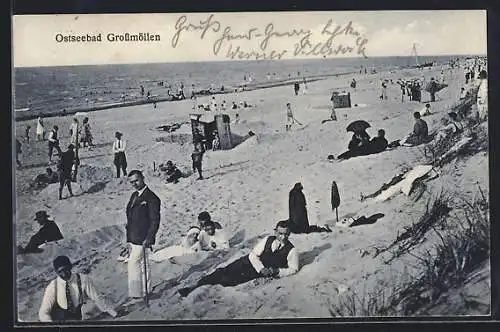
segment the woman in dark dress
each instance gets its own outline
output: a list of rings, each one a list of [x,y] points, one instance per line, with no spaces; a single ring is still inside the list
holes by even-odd
[[[307,213],[306,202],[305,196],[302,191],[303,187],[300,182],[295,184],[293,188],[289,193],[289,218],[288,222],[289,226],[291,232],[296,234],[300,233],[323,232],[332,232],[328,227],[321,227],[314,225],[309,225],[308,217]]]

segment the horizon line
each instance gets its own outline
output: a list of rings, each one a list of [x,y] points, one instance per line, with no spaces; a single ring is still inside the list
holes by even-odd
[[[12,66],[12,69],[35,68],[62,67],[94,66],[117,65],[130,65],[153,64],[175,64],[198,63],[228,62],[261,62],[265,61],[268,62],[289,61],[318,60],[326,61],[330,60],[361,59],[379,58],[396,57],[404,57],[413,58],[415,55],[379,55],[375,56],[371,56],[366,58],[360,57],[342,57],[320,58],[316,57],[312,58],[295,58],[275,60],[269,60],[265,59],[257,60],[237,60],[233,59],[221,60],[214,60],[206,59],[208,60],[164,61],[142,62],[112,63],[79,64],[46,65]],[[452,56],[459,57],[463,57],[476,56],[487,57],[487,54],[478,54],[472,53],[468,54],[456,53],[458,54],[452,53],[448,54],[419,54],[418,57],[448,57]]]

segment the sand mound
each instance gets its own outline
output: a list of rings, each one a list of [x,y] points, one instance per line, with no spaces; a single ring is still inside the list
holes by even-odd
[[[83,192],[91,191],[95,186],[99,186],[99,184],[103,184],[109,181],[114,176],[114,172],[111,166],[99,166],[86,164],[84,165],[80,165],[78,172],[77,179],[77,183],[81,188]]]
[[[255,135],[248,138],[232,149],[232,151],[247,151],[247,149],[250,149],[254,147],[259,144],[258,137]]]
[[[39,195],[41,195],[45,197],[53,197],[57,198],[58,196],[59,187],[59,183],[55,183],[53,184],[49,184],[47,187],[40,191]],[[74,195],[78,195],[83,193],[84,191],[79,183],[72,182],[71,185],[72,191]],[[66,197],[66,195],[69,195],[67,191],[67,187],[64,187],[63,192],[63,197]]]
[[[59,255],[67,255],[75,265],[79,265],[85,267],[87,259],[93,252],[105,252],[120,245],[123,239],[123,226],[114,225],[105,227],[86,233],[74,238],[69,239],[65,239],[55,242],[48,243],[42,247],[44,252],[35,254],[19,255],[17,259],[18,267],[18,273],[25,276],[40,274],[44,271],[52,269],[52,259]]]

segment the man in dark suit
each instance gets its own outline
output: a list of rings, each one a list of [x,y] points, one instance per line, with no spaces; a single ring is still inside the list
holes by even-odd
[[[138,170],[132,170],[128,176],[130,182],[135,190],[128,203],[126,209],[127,220],[126,229],[127,242],[130,246],[130,253],[128,261],[128,279],[129,295],[132,299],[137,300],[143,298],[147,293],[150,288],[150,270],[148,260],[148,255],[155,243],[155,237],[159,227],[160,219],[160,198],[146,186],[142,172]]]
[[[59,200],[62,200],[62,192],[65,185],[67,186],[69,192],[71,197],[74,196],[72,191],[71,184],[71,178],[73,166],[76,160],[75,158],[76,156],[74,150],[74,145],[69,143],[68,150],[62,154],[58,164],[59,177],[59,181],[60,185],[59,188]]]

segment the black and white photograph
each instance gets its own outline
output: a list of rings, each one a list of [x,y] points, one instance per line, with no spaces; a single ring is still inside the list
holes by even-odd
[[[489,317],[494,309],[491,304],[487,20],[487,10],[417,10],[409,11],[326,11],[12,15],[12,109],[13,199],[15,322],[58,325],[92,322],[196,322],[281,319],[326,319],[400,317]]]

